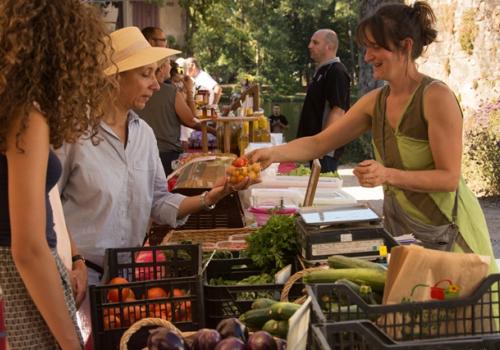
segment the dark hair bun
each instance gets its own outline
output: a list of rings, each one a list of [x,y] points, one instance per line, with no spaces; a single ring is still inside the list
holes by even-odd
[[[433,28],[436,21],[435,15],[432,9],[428,3],[424,1],[416,1],[412,7],[412,16],[421,29],[421,40],[422,46],[426,46],[430,44],[435,41],[437,36],[437,31]]]

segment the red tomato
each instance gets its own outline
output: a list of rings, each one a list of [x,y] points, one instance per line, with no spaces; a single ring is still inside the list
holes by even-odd
[[[232,165],[236,167],[243,167],[248,165],[248,159],[244,156],[240,156],[242,157],[239,157],[232,162]]]

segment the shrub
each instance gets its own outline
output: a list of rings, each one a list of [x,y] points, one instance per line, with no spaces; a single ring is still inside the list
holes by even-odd
[[[478,195],[482,195],[487,196],[500,194],[500,152],[500,100],[483,106],[467,118],[464,126],[465,132],[463,162],[463,174],[466,181],[472,190]]]
[[[474,47],[474,43],[476,36],[478,32],[478,27],[475,21],[475,9],[470,9],[465,11],[462,17],[462,23],[461,23],[459,39],[461,47],[468,55],[472,55]]]

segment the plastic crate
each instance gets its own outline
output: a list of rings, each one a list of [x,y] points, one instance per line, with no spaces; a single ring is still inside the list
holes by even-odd
[[[500,344],[499,324],[500,274],[495,274],[487,277],[471,296],[459,299],[440,301],[415,302],[389,305],[368,305],[358,295],[345,285],[327,284],[307,285],[307,290],[312,299],[311,305],[312,311],[311,316],[312,324],[323,325],[330,323],[337,325],[347,321],[360,320],[368,320],[371,324],[371,329],[378,329],[377,333],[395,343],[410,343],[416,341],[438,342],[448,338],[455,338],[464,341],[471,341],[475,339],[494,339]],[[328,332],[335,327],[327,326]],[[326,337],[330,337],[329,333],[325,333]],[[358,334],[353,330],[353,335]]]
[[[253,275],[258,275],[262,273],[261,269],[255,266],[250,258],[241,258],[239,259],[221,259],[211,260],[206,267],[206,272],[204,278],[204,294],[206,321],[207,327],[214,328],[222,319],[230,317],[238,317],[245,312],[251,309],[251,305],[255,299],[264,297],[279,300],[284,284],[265,284],[237,285],[216,286],[207,284],[210,279],[221,277],[227,280],[240,280]],[[292,287],[289,293],[289,300],[293,300],[301,296],[304,286],[302,283],[296,283]]]
[[[174,277],[182,277],[195,276],[201,274],[201,248],[199,244],[181,244],[177,245],[168,245],[132,248],[121,248],[107,249],[105,260],[106,262],[104,280],[109,280],[114,277],[120,276],[131,282]],[[145,260],[150,260],[147,262],[140,262]],[[143,259],[148,256],[150,259]]]
[[[163,318],[171,322],[182,331],[195,331],[204,327],[204,311],[201,279],[200,275],[183,278],[174,278],[116,285],[90,286],[89,292],[90,294],[92,331],[94,339],[94,348],[98,350],[102,349],[109,350],[119,349],[120,338],[128,327],[140,319],[146,317],[156,317]],[[143,349],[144,341],[148,337],[147,329],[141,330],[135,337],[142,345],[133,346],[134,340],[129,341],[129,349]],[[144,299],[143,296],[147,296],[147,291],[151,288],[162,288],[168,296],[154,299]],[[134,301],[122,301],[123,290],[127,288],[131,289],[138,299]],[[119,297],[119,302],[108,302],[108,294],[113,289]]]
[[[366,320],[350,321],[317,325],[311,325],[310,330],[310,350],[349,350],[353,349],[374,350],[399,349],[426,350],[445,350],[454,349],[473,350],[500,349],[500,342],[497,336],[462,337],[444,338],[437,340],[423,340],[403,342],[396,342],[389,338],[374,325],[371,321]]]
[[[245,226],[244,214],[238,193],[236,192],[228,195],[219,201],[213,210],[207,211],[202,211],[190,215],[186,223],[175,229],[202,229],[225,228],[240,228]],[[199,195],[205,191],[211,189],[181,188],[171,191],[175,193],[180,193],[187,196],[192,196]]]

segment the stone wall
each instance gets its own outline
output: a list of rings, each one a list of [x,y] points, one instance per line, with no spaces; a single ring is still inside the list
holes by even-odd
[[[435,12],[437,17],[438,40],[430,46],[421,58],[417,61],[422,72],[446,82],[455,92],[465,112],[471,109],[475,109],[483,103],[500,99],[500,0],[428,0]]]

